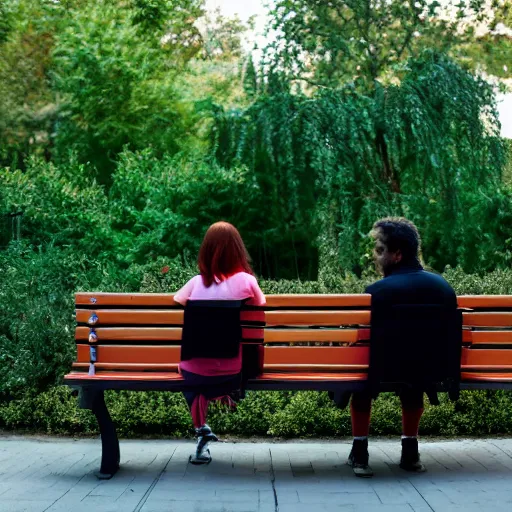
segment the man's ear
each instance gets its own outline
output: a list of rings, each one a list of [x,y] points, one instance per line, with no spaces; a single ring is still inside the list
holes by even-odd
[[[394,254],[395,263],[400,263],[402,259],[402,254],[400,250],[397,250]]]

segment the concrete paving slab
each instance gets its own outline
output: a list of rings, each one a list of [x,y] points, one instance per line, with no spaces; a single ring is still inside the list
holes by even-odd
[[[194,448],[193,441],[159,440],[121,440],[121,470],[110,481],[98,481],[94,475],[100,464],[101,440],[4,436],[0,440],[0,512],[9,512],[181,512],[297,512],[313,510],[335,512],[480,512],[491,508],[495,512],[512,510],[512,438],[445,441],[421,440],[420,451],[428,471],[420,475],[412,475],[399,469],[400,441],[388,439],[370,440],[370,462],[376,475],[370,479],[357,479],[345,463],[350,447],[350,440],[330,441],[260,442],[215,443],[211,448],[213,460],[209,466],[191,466],[187,458]]]

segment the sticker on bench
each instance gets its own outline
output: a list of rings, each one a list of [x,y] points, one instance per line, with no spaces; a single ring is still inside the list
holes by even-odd
[[[95,311],[93,312],[89,318],[88,320],[88,324],[93,326],[97,324],[99,320],[99,318]]]

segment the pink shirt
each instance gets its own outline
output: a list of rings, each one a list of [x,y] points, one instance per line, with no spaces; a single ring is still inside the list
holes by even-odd
[[[255,277],[245,272],[239,272],[222,281],[217,280],[209,288],[204,285],[201,275],[197,275],[186,283],[174,296],[174,300],[184,306],[188,299],[195,300],[239,300],[249,298],[248,305],[264,305],[266,301]],[[207,358],[196,358],[180,363],[180,369],[201,375],[210,376],[235,374],[241,371],[241,351],[238,356],[234,358],[215,359]]]

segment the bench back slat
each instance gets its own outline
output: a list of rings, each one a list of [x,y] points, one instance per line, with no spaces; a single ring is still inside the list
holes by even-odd
[[[472,313],[465,312],[463,315],[463,325],[470,327],[512,327],[512,312],[470,312]]]
[[[371,295],[367,294],[288,294],[284,295],[266,295],[266,308],[277,308],[290,309],[304,307],[309,309],[355,307],[369,307],[371,303]],[[124,306],[135,307],[139,306],[166,307],[181,307],[174,300],[174,294],[130,293],[80,292],[75,295],[75,305],[80,306],[86,306],[90,308],[99,308],[107,306],[115,306],[120,307]]]
[[[248,328],[244,327],[242,331],[243,341],[249,341],[262,340],[266,343],[298,343],[302,342],[333,343],[355,343],[359,340],[369,339],[369,329],[276,329]],[[121,327],[113,328],[95,328],[100,343],[108,341],[158,341],[175,342],[179,345],[182,335],[182,328],[125,328]],[[77,327],[75,333],[77,343],[87,343],[90,329],[86,327]]]
[[[333,378],[339,380],[364,379],[369,361],[370,316],[371,295],[268,295],[266,308],[248,307],[241,315],[244,342],[264,342],[265,379],[302,380],[313,380]],[[89,335],[92,327],[97,337],[96,348],[97,353],[96,374],[92,379],[114,379],[116,373],[127,379],[143,379],[145,374],[150,381],[157,374],[175,379],[180,358],[183,317],[183,307],[174,301],[172,294],[133,294],[92,292],[76,294],[76,327],[77,357],[72,372],[86,378],[90,356]],[[463,344],[461,366],[463,378],[480,382],[508,379],[512,382],[512,296],[459,296],[458,305],[466,309],[463,314]],[[88,325],[93,312],[98,317],[95,326]],[[267,322],[264,328],[260,325],[263,320]]]

